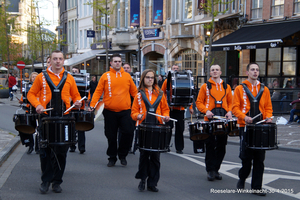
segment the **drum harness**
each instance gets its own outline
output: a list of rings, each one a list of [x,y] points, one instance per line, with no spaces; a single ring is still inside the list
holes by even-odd
[[[246,85],[247,84],[242,83],[241,85],[242,85],[250,101],[250,109],[248,113],[246,115],[250,117],[253,117],[259,114],[260,112],[259,107],[259,103],[261,98],[264,91],[264,87],[265,87],[263,83],[261,83],[261,87],[259,92],[258,93],[256,97],[254,97],[252,93],[251,93],[249,89]],[[253,123],[255,123],[261,120],[261,116],[253,120]]]
[[[145,104],[147,112],[150,112],[155,114],[158,106],[162,98],[162,94],[159,94],[159,95],[156,100],[153,104],[150,103],[144,91],[141,90],[139,91]],[[147,114],[143,123],[149,123],[153,124],[158,123],[158,122],[155,116],[153,115]],[[138,134],[136,132],[135,137],[133,152],[135,152],[138,147],[137,142],[138,138]],[[137,128],[136,130],[138,130]]]
[[[215,100],[215,108],[214,108],[210,111],[215,115],[221,116],[225,116],[227,112],[222,106],[223,102],[224,101],[222,101],[225,96],[226,96],[227,85],[223,80],[223,87],[225,91],[225,93],[223,97],[222,97],[220,101],[217,101],[213,95],[212,97],[211,90],[212,87],[210,82],[205,83],[207,84],[207,88],[209,89],[209,93],[211,97]],[[220,105],[220,107],[217,106]]]

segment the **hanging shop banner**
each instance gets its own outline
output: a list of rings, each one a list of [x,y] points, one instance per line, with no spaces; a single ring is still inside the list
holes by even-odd
[[[140,24],[140,0],[131,0],[130,3],[130,26],[139,26]]]
[[[153,23],[159,23],[163,22],[163,0],[153,0]]]

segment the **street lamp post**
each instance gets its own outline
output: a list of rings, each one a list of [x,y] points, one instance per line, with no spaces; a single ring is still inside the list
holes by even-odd
[[[137,36],[138,42],[138,68],[137,70],[141,72],[141,49],[140,45],[141,45],[142,36],[141,31],[139,25],[136,26],[138,32],[136,38]]]

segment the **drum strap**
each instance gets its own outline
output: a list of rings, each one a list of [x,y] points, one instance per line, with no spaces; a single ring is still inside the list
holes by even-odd
[[[261,83],[261,87],[259,92],[258,93],[256,97],[254,97],[252,93],[251,93],[249,89],[246,85],[247,84],[242,83],[241,85],[242,85],[250,101],[250,110],[247,114],[248,116],[253,117],[260,113],[259,107],[259,103],[261,98],[264,91],[264,87],[265,87],[263,83]],[[255,123],[261,120],[262,118],[262,116],[258,117],[259,118],[254,119],[253,123]]]
[[[224,101],[222,101],[225,96],[226,96],[227,85],[223,80],[223,87],[225,91],[225,93],[223,97],[222,97],[220,101],[217,101],[214,96],[212,96],[211,92],[211,88],[212,88],[211,84],[209,81],[205,84],[207,84],[207,88],[209,89],[209,93],[211,97],[215,100],[215,108],[210,111],[215,115],[221,116],[225,116],[227,112],[222,106],[223,102]],[[219,107],[217,106],[220,105]]]
[[[47,107],[55,108],[51,111],[49,111],[49,115],[52,116],[63,116],[63,113],[65,110],[65,105],[61,97],[61,91],[66,81],[68,73],[65,71],[62,78],[60,82],[57,86],[55,86],[48,74],[44,69],[43,73],[46,80],[51,90],[52,94],[52,98],[50,101],[50,106],[48,103]],[[60,110],[62,113],[59,113]]]
[[[144,91],[141,90],[140,92],[142,96],[142,98],[145,104],[147,111],[148,112],[154,113],[155,115],[158,106],[162,98],[162,94],[159,95],[156,100],[153,104],[150,103]],[[158,122],[155,116],[153,115],[151,115],[147,114],[145,120],[145,122],[150,123],[158,123]]]

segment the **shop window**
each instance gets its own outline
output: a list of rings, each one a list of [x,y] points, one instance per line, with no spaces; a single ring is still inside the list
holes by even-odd
[[[296,69],[296,48],[294,47],[285,47],[283,50],[283,71],[284,75],[295,75]]]
[[[251,18],[254,19],[260,19],[262,18],[262,14],[263,0],[253,0],[252,3],[251,14]]]
[[[267,62],[268,66],[268,75],[272,75],[279,76],[280,74],[280,70],[281,54],[281,48],[275,48],[273,49],[269,49],[269,53],[268,64]]]
[[[295,0],[294,6],[295,10],[294,9],[295,14],[300,14],[300,0]]]
[[[284,0],[272,0],[272,17],[278,17],[283,16],[284,12]]]
[[[256,62],[259,66],[260,72],[260,76],[264,75],[265,74],[266,56],[266,49],[257,49],[256,52]]]

